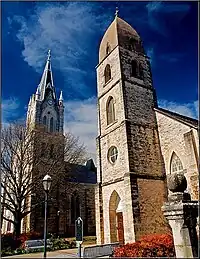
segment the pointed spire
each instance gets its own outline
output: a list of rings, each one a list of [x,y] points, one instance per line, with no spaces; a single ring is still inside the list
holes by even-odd
[[[31,104],[31,98],[30,96],[28,106],[32,105]]]
[[[51,55],[51,50],[49,48],[48,52],[47,61],[50,61]]]
[[[61,91],[59,99],[59,104],[63,104],[63,96],[62,91]]]
[[[43,100],[45,95],[45,92],[46,88],[50,86],[51,89],[52,87],[53,93],[54,98],[56,98],[55,90],[53,82],[53,78],[51,66],[51,51],[49,50],[48,52],[46,64],[44,69],[43,73],[39,86],[39,91],[41,95],[41,99]]]
[[[40,98],[40,93],[39,88],[38,86],[36,93],[36,100],[39,100]]]
[[[118,17],[119,10],[117,6],[116,8],[115,15],[115,17]]]

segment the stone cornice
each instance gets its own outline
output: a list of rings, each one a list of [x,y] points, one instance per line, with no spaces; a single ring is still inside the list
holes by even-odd
[[[117,84],[121,81],[121,78],[119,79],[113,83],[111,87],[110,87],[98,97],[98,100],[106,94]]]
[[[149,175],[141,173],[131,172],[127,172],[129,173],[125,173],[124,176],[120,177],[121,178],[116,178],[116,179],[105,182],[104,181],[101,185],[102,187],[105,186],[119,182],[124,180],[125,176],[126,177],[134,176],[134,178],[139,179],[157,180],[161,180],[162,181],[166,179],[166,176],[165,175],[161,176],[157,175]],[[99,182],[98,184],[100,184]]]

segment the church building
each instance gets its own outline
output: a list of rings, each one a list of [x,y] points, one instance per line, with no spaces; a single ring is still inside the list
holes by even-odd
[[[98,102],[97,170],[97,186],[95,191],[96,215],[96,232],[98,244],[118,242],[123,243],[134,242],[144,235],[152,233],[166,233],[168,226],[161,210],[168,194],[166,175],[178,172],[186,176],[188,187],[187,191],[191,194],[193,200],[198,200],[198,161],[199,157],[198,148],[197,120],[163,109],[158,107],[155,88],[153,86],[150,61],[144,50],[142,40],[137,31],[116,14],[115,18],[106,31],[101,41],[99,49],[99,62],[96,68],[97,74]]]
[[[57,97],[52,75],[51,58],[49,53],[41,80],[35,94],[31,95],[27,115],[27,127],[37,132],[37,125],[43,126],[44,131],[38,131],[38,137],[43,158],[47,165],[53,158],[48,156],[43,148],[44,141],[53,139],[54,147],[60,155],[59,165],[61,169],[58,174],[51,172],[51,178],[59,180],[51,190],[51,198],[48,211],[48,232],[66,236],[74,236],[75,219],[80,215],[84,223],[84,235],[97,235],[97,244],[112,243],[116,242],[125,243],[134,242],[144,235],[152,233],[165,233],[169,231],[169,227],[163,215],[161,208],[167,199],[168,192],[166,175],[178,172],[185,175],[188,185],[187,190],[193,200],[198,200],[199,195],[198,178],[198,163],[199,157],[198,134],[198,122],[194,119],[160,108],[157,103],[156,91],[153,85],[150,60],[145,52],[141,38],[134,28],[116,14],[115,18],[106,31],[101,41],[99,49],[99,61],[96,68],[97,78],[97,100],[98,134],[96,139],[97,149],[97,170],[92,160],[87,161],[86,165],[73,165],[73,174],[76,181],[69,181],[66,176],[69,172],[69,166],[64,160],[64,144],[63,140],[64,122],[64,103],[62,93]],[[43,232],[44,224],[44,206],[41,205],[31,212],[22,222],[22,228],[24,232],[32,231]],[[44,200],[44,191],[41,182],[28,200],[30,206],[40,203]],[[3,221],[2,233],[11,232],[12,228],[8,222]],[[45,176],[40,170],[41,179]]]
[[[96,168],[92,159],[88,160],[85,165],[71,163],[65,160],[65,155],[64,151],[67,147],[65,146],[64,129],[64,104],[62,90],[59,98],[57,98],[56,91],[54,84],[51,63],[50,50],[48,56],[42,77],[40,83],[37,88],[36,93],[31,96],[28,106],[26,126],[29,131],[34,131],[36,137],[33,143],[33,151],[37,158],[39,153],[39,168],[36,163],[33,163],[31,172],[33,176],[33,179],[37,179],[38,183],[26,201],[31,211],[22,221],[21,228],[21,232],[33,232],[43,233],[44,229],[44,190],[42,184],[43,177],[48,173],[52,178],[52,186],[49,194],[48,209],[48,233],[55,234],[61,236],[75,236],[75,221],[79,216],[83,219],[84,227],[84,235],[95,235],[95,214],[94,189],[96,182]],[[2,229],[2,233],[13,232],[13,225],[9,222],[3,220]],[[4,212],[5,217],[12,219],[12,215],[7,209]],[[56,163],[52,171],[51,166]]]

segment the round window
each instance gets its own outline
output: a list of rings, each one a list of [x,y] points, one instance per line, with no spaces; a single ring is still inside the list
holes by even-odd
[[[108,153],[108,159],[110,163],[114,164],[116,162],[118,155],[118,151],[116,147],[114,146],[113,146],[109,148]]]

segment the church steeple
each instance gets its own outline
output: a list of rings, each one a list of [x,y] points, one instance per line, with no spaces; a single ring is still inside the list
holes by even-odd
[[[64,119],[64,107],[62,93],[59,99],[56,97],[56,93],[53,81],[53,78],[51,66],[51,54],[49,49],[45,67],[42,75],[41,80],[37,88],[36,93],[31,96],[29,104],[27,115],[27,127],[35,128],[37,125],[44,126],[45,130],[51,133],[58,132],[63,133]]]
[[[46,63],[41,80],[38,86],[37,92],[41,93],[40,94],[40,100],[44,100],[46,91],[47,89],[51,89],[52,90],[54,99],[56,99],[55,87],[54,87],[52,71],[51,66],[51,52],[49,49]]]

